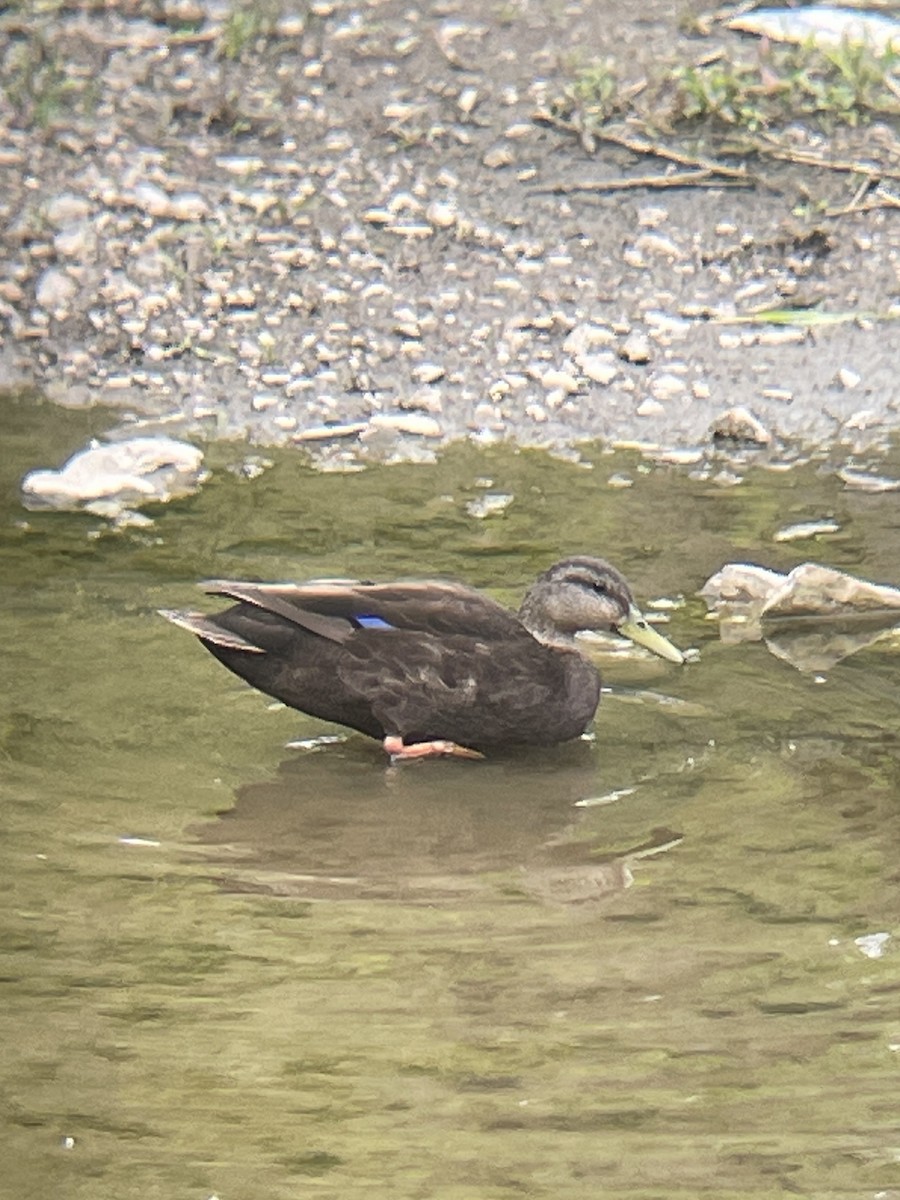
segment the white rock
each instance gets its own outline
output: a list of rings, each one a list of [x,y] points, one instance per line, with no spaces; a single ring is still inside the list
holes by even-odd
[[[853,369],[846,367],[842,367],[837,373],[837,379],[841,386],[848,390],[851,390],[857,387],[861,381],[861,375]]]
[[[511,164],[514,160],[514,156],[512,152],[508,147],[502,146],[495,146],[488,150],[482,157],[482,164],[489,169],[495,170]]]
[[[872,427],[880,426],[884,421],[884,415],[873,409],[861,409],[853,413],[844,423],[844,428],[848,430],[865,430]]]
[[[810,538],[823,534],[839,533],[840,526],[836,521],[829,519],[802,522],[783,527],[773,534],[773,540],[777,542],[786,542]]]
[[[167,193],[157,186],[148,182],[142,182],[135,187],[132,194],[132,199],[135,206],[154,216],[165,216],[169,214],[171,201]]]
[[[854,943],[865,956],[872,959],[883,957],[891,940],[891,934],[887,932],[879,932],[871,934],[862,935],[854,939]]]
[[[649,382],[649,389],[653,397],[661,401],[672,399],[683,394],[687,389],[686,381],[671,373],[665,372],[654,376]]]
[[[725,411],[716,418],[710,428],[712,437],[768,446],[772,440],[772,434],[750,410],[742,406],[735,406]]]
[[[699,592],[710,610],[727,605],[748,605],[754,603],[762,603],[782,585],[785,577],[782,573],[747,563],[729,563],[708,579]]]
[[[49,200],[44,209],[44,216],[49,223],[59,229],[81,221],[91,213],[91,203],[84,197],[68,193],[64,193]]]
[[[663,405],[657,400],[653,398],[646,398],[640,404],[636,410],[638,416],[645,417],[659,416],[664,414],[665,410]]]
[[[672,239],[663,235],[654,233],[645,233],[636,239],[634,247],[641,256],[650,255],[674,260],[683,258],[683,253]]]
[[[668,210],[660,206],[652,205],[647,205],[639,209],[637,215],[639,225],[644,228],[657,228],[667,220],[669,215]]]
[[[241,156],[222,156],[215,160],[218,167],[235,176],[249,176],[257,173],[265,167],[265,160],[259,157]]]
[[[466,510],[468,514],[478,519],[483,519],[503,513],[513,501],[514,495],[492,492],[486,492],[485,494],[467,503]]]
[[[343,438],[356,437],[367,429],[367,422],[345,422],[347,423],[326,424],[309,427],[299,432],[294,434],[293,440],[297,442],[313,442],[326,441],[336,438]]]
[[[431,224],[440,228],[449,228],[456,224],[459,217],[459,209],[454,203],[445,201],[434,201],[426,207],[425,217]]]
[[[805,328],[784,326],[760,330],[755,338],[759,344],[772,346],[776,345],[797,344],[807,340],[808,332]]]
[[[647,324],[652,327],[653,335],[656,339],[683,337],[692,329],[693,323],[685,318],[668,313],[661,310],[649,310],[644,315]]]
[[[197,193],[179,193],[171,198],[168,209],[168,215],[177,220],[190,221],[200,220],[209,214],[209,207],[205,199]]]
[[[407,398],[401,400],[401,407],[410,410],[420,410],[428,413],[437,414],[443,411],[443,398],[440,389],[428,385],[419,388]]]
[[[650,342],[646,335],[635,331],[628,335],[619,350],[619,356],[625,360],[637,364],[643,364],[650,360],[652,352]]]
[[[611,383],[614,378],[619,374],[619,369],[612,354],[585,354],[577,357],[576,361],[583,374],[592,381],[605,386]]]
[[[541,384],[547,391],[559,391],[568,395],[578,391],[578,380],[569,372],[552,368],[541,375]]]
[[[372,417],[369,422],[369,427],[376,429],[385,429],[427,437],[441,437],[443,428],[435,418],[428,415],[417,413],[398,413],[396,414],[378,414]]]
[[[49,311],[64,310],[78,291],[78,285],[67,273],[56,268],[47,268],[37,280],[35,291],[35,298],[38,306]]]
[[[852,489],[876,493],[900,490],[900,480],[885,476],[880,476],[858,471],[848,468],[843,468],[836,473],[848,489]]]
[[[674,465],[680,465],[684,466],[695,465],[703,460],[704,452],[701,448],[696,447],[688,448],[679,448],[671,447],[652,454],[653,461]]]
[[[725,23],[730,28],[778,41],[829,48],[863,45],[873,54],[880,55],[900,48],[900,23],[889,15],[878,13],[864,13],[829,5],[816,4],[796,10],[764,8],[741,14]]]
[[[276,406],[279,402],[279,397],[272,393],[256,393],[251,400],[251,406],[254,412],[263,412]]]
[[[479,96],[478,89],[474,87],[471,86],[463,88],[457,101],[457,107],[464,116],[469,116],[472,112],[478,102]]]
[[[56,234],[53,240],[54,248],[59,255],[70,258],[83,259],[92,254],[96,246],[96,236],[92,226],[86,222],[64,227]]]
[[[428,384],[433,383],[442,378],[445,373],[444,367],[439,364],[433,363],[422,363],[413,368],[411,373],[414,380],[420,384]]]
[[[610,346],[617,340],[612,330],[607,327],[590,323],[582,323],[574,327],[569,333],[563,343],[563,350],[568,354],[574,356],[586,354],[601,346]]]
[[[40,470],[29,473],[21,483],[25,507],[33,509],[50,508],[73,511],[96,501],[107,501],[120,513],[129,504],[156,501],[162,502],[194,492],[207,476],[202,469],[203,452],[191,444],[164,437],[146,437],[105,444],[95,442],[69,459],[60,470]]]

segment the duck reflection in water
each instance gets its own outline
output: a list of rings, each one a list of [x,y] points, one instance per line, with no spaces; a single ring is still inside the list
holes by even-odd
[[[306,750],[280,764],[276,777],[239,788],[234,808],[191,831],[223,889],[318,900],[358,900],[442,903],[491,892],[512,898],[535,897],[545,902],[578,903],[600,899],[629,886],[633,861],[669,848],[680,836],[670,829],[655,827],[643,816],[615,835],[605,836],[602,809],[575,807],[597,793],[598,747],[587,740],[542,751],[525,749],[491,759],[474,772],[453,761],[432,764],[428,771],[372,772],[372,755],[361,741],[352,738],[342,744]],[[596,824],[597,836],[584,836]]]

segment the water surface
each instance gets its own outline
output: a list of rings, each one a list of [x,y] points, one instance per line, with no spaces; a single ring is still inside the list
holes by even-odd
[[[213,448],[214,478],[198,496],[158,510],[155,528],[110,535],[94,517],[23,513],[14,484],[29,467],[55,463],[103,426],[102,416],[7,404],[2,497],[4,663],[0,984],[2,1156],[10,1197],[287,1199],[299,1196],[396,1198],[857,1196],[900,1195],[897,1107],[900,983],[894,942],[873,958],[854,939],[898,928],[897,643],[881,642],[818,676],[799,672],[759,644],[723,645],[693,594],[711,571],[737,557],[787,569],[807,556],[881,580],[900,582],[898,498],[850,493],[814,464],[784,474],[758,471],[732,490],[624,455],[585,454],[591,469],[535,453],[456,448],[435,465],[373,468],[352,476],[316,474],[288,452],[254,482],[227,470],[247,453],[242,446]],[[225,672],[193,639],[154,616],[156,607],[203,604],[193,582],[204,577],[443,574],[465,578],[513,604],[536,571],[571,550],[605,553],[629,574],[642,598],[686,596],[667,630],[679,644],[700,646],[701,661],[681,669],[652,659],[612,659],[594,739],[553,750],[389,767],[367,739],[317,740],[338,730],[272,705]],[[782,524],[834,515],[841,532],[809,543],[774,543]],[[488,490],[515,496],[503,514],[479,521],[466,508]],[[635,481],[627,490],[606,482],[624,472]]]

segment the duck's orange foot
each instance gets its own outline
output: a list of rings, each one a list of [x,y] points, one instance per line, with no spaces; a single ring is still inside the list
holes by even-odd
[[[457,744],[451,741],[439,740],[405,745],[401,736],[392,735],[384,738],[383,747],[386,753],[390,756],[392,761],[439,756],[452,756],[470,759],[480,759],[484,757],[480,752]]]

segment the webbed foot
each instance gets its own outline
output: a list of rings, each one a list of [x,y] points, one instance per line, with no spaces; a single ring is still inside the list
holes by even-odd
[[[390,735],[384,738],[383,747],[393,762],[410,759],[440,756],[451,756],[469,759],[483,759],[484,755],[477,751],[446,740],[439,740],[405,745],[401,736]]]

